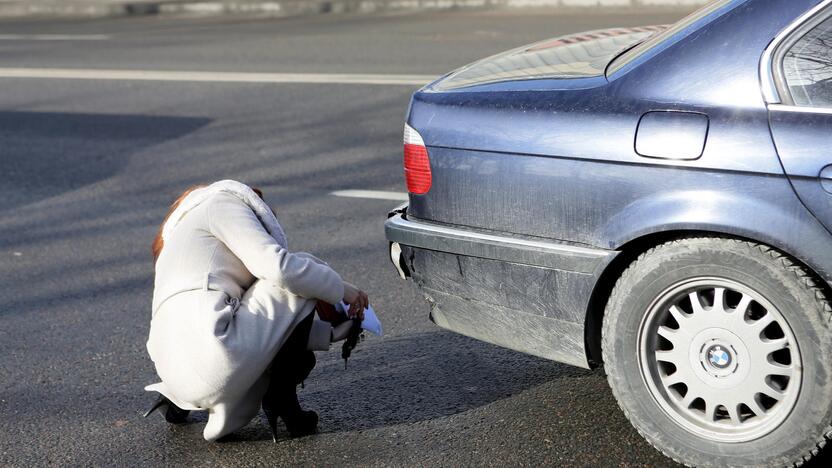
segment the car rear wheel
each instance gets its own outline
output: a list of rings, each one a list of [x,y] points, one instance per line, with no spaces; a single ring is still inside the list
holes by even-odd
[[[618,403],[638,431],[654,446],[678,462],[698,466],[788,466],[801,463],[817,453],[832,434],[832,331],[832,311],[823,292],[805,269],[778,251],[759,244],[726,238],[697,237],[675,240],[650,249],[630,265],[616,283],[605,311],[602,339],[603,355],[608,379]]]

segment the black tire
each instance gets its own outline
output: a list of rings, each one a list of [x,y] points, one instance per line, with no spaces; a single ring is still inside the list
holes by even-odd
[[[626,269],[617,282],[606,306],[602,332],[603,360],[609,383],[620,407],[633,425],[647,441],[670,458],[689,466],[797,466],[816,455],[832,435],[832,329],[830,322],[832,311],[823,291],[808,272],[781,252],[764,245],[735,239],[714,237],[690,237],[664,243],[642,254]],[[775,307],[790,326],[802,360],[802,379],[793,409],[777,427],[756,439],[742,442],[719,442],[695,434],[673,420],[659,404],[642,375],[639,353],[639,330],[645,316],[656,298],[674,284],[696,277],[719,277],[743,284],[759,293]]]

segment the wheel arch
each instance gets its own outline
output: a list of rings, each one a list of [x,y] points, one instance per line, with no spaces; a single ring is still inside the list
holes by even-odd
[[[817,267],[806,261],[784,242],[778,242],[762,235],[755,235],[738,229],[734,230],[711,226],[696,229],[668,226],[668,229],[645,233],[628,239],[618,247],[619,254],[606,266],[598,278],[588,301],[584,330],[587,359],[591,367],[597,367],[603,364],[601,345],[601,333],[606,305],[613,288],[624,270],[643,253],[661,244],[677,239],[693,237],[718,237],[742,240],[764,244],[780,251],[811,273],[826,292],[828,297],[832,297],[832,289],[828,278],[820,273]]]

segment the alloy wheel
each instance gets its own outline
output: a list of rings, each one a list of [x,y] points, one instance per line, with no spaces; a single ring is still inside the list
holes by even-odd
[[[642,375],[652,395],[671,419],[687,430],[701,437],[717,441],[740,442],[756,439],[770,433],[786,419],[795,405],[800,387],[802,363],[796,340],[785,318],[768,300],[748,286],[723,278],[695,278],[678,283],[665,290],[651,304],[639,328],[639,362]]]

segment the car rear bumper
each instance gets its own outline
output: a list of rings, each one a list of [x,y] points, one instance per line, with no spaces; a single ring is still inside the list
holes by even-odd
[[[420,221],[408,220],[405,213],[407,205],[403,205],[391,212],[385,225],[385,233],[388,241],[413,247],[482,258],[498,260],[532,266],[557,269],[590,274],[607,264],[614,251],[574,246],[524,238],[497,235],[481,231],[468,230]]]
[[[496,234],[408,219],[405,204],[391,212],[385,225],[385,231],[391,247],[391,257],[401,276],[413,278],[431,304],[431,318],[437,325],[481,340],[542,357],[584,367],[589,367],[585,351],[584,332],[586,309],[593,287],[604,268],[618,252]]]

